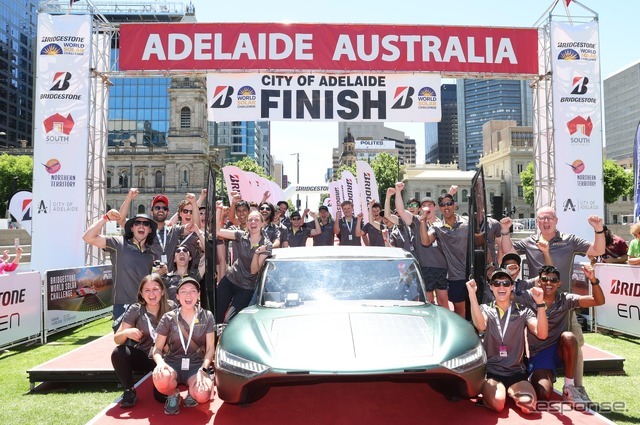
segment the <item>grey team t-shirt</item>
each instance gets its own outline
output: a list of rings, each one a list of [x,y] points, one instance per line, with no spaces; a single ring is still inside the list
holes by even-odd
[[[146,307],[138,303],[133,303],[125,312],[122,321],[134,328],[136,328],[142,332],[142,337],[136,346],[136,348],[144,352],[150,353],[151,348],[155,344],[151,336],[151,331],[157,329],[159,321],[153,314],[147,312]],[[176,304],[172,301],[169,301],[169,308],[176,308]]]
[[[323,224],[319,219],[321,233],[319,235],[313,236],[313,246],[334,246],[334,238],[333,227],[334,223],[332,219],[329,219],[327,223]]]
[[[415,236],[414,239],[414,249],[421,267],[442,268],[447,268],[447,262],[437,240],[429,246],[422,245],[420,237],[420,226],[425,224],[420,223],[418,216],[413,216],[411,227],[411,229]],[[436,223],[440,222],[438,219]]]
[[[429,228],[429,233],[434,233],[439,246],[445,257],[447,265],[447,280],[466,280],[467,250],[468,237],[469,233],[468,221],[461,216],[455,215],[456,221],[452,227],[448,226],[444,221],[435,223]]]
[[[569,318],[571,310],[579,308],[579,302],[580,296],[571,293],[557,292],[555,301],[545,309],[548,321],[548,336],[545,340],[541,340],[529,332],[528,339],[530,350],[530,355],[533,356],[538,353],[558,342],[563,332],[569,330]],[[535,303],[529,291],[525,291],[521,296],[523,304],[531,309],[535,309]]]
[[[509,317],[509,322],[505,329],[507,317],[507,312],[502,312],[500,317],[498,313],[499,309],[494,302],[488,304],[482,304],[480,307],[487,317],[487,327],[482,342],[487,355],[487,371],[502,376],[510,376],[517,373],[525,372],[525,367],[523,363],[523,358],[525,347],[525,338],[524,329],[528,324],[536,319],[535,313],[527,307],[521,304],[511,303],[511,311]],[[505,334],[504,339],[504,344],[507,349],[507,357],[500,356],[500,347],[503,343],[497,323],[498,319],[500,320],[500,327]]]
[[[248,232],[238,231],[235,231],[235,239],[234,243],[235,251],[235,260],[227,272],[226,277],[234,284],[242,289],[253,290],[257,282],[257,274],[250,273],[251,267],[251,262],[253,258],[255,250],[261,245],[266,243],[264,232],[258,245],[252,246]]]
[[[208,310],[196,307],[196,318],[193,329],[193,333],[191,341],[187,348],[186,355],[178,332],[182,329],[183,337],[186,344],[189,334],[190,324],[183,319],[179,313],[180,309],[176,309],[167,313],[161,318],[157,328],[158,335],[162,335],[167,338],[166,343],[168,347],[168,352],[164,358],[165,362],[172,364],[181,364],[181,359],[186,357],[190,359],[190,366],[202,364],[206,350],[206,335],[215,332],[215,321],[212,313]],[[179,321],[180,327],[177,326]]]

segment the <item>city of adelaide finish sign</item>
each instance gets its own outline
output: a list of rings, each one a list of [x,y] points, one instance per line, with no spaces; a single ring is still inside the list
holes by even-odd
[[[537,75],[538,71],[538,31],[532,28],[507,28],[400,25],[237,23],[142,24],[133,23],[120,25],[120,70],[143,71],[166,70],[214,70],[218,71],[259,70],[304,72],[310,70],[351,72],[356,71],[428,72],[517,74]]]

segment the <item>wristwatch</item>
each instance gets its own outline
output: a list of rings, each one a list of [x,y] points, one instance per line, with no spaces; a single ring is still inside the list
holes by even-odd
[[[596,277],[595,282],[590,281],[591,285],[599,285],[600,283],[599,279],[597,278]]]
[[[542,302],[544,303],[538,303],[536,304],[536,308],[546,308],[546,303]]]
[[[209,374],[209,370],[207,368],[203,367],[200,369],[207,374]]]

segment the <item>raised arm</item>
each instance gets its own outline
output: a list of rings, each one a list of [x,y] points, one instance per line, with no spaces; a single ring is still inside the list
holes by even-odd
[[[594,241],[591,245],[587,252],[587,256],[599,256],[605,253],[606,249],[606,242],[604,232],[604,225],[602,217],[595,215],[591,215],[588,219],[588,223],[593,227],[595,234]]]
[[[593,307],[603,305],[605,302],[605,296],[603,291],[600,285],[600,281],[595,276],[595,272],[593,266],[590,264],[586,265],[582,265],[582,269],[585,275],[591,284],[592,288],[592,295],[588,296],[581,296],[579,300],[579,304],[581,308]]]
[[[502,254],[505,255],[511,252],[515,252],[512,241],[510,235],[510,228],[512,224],[512,221],[510,217],[505,217],[500,220],[501,228],[501,234],[500,243],[502,250]]]
[[[391,195],[392,197],[395,193],[395,187],[391,187],[387,189],[387,193],[385,199],[384,207],[384,211],[385,217],[391,221],[394,225],[398,225],[399,223],[399,219],[397,215],[391,214],[390,201]]]
[[[546,307],[544,304],[544,293],[542,289],[538,287],[534,287],[530,289],[530,291],[532,297],[537,306],[536,309],[536,319],[533,320],[527,323],[528,329],[537,337],[542,340],[546,339],[548,335],[548,324],[546,311]]]
[[[215,233],[218,238],[234,240],[235,238],[235,232],[229,229],[225,229],[221,228],[222,212],[223,207],[221,201],[216,201],[216,212],[215,229]]]
[[[397,182],[395,185],[395,200],[396,214],[404,221],[407,226],[411,225],[413,218],[412,213],[404,208],[402,197],[402,191],[405,186],[403,182]]]
[[[126,196],[119,209],[120,217],[117,221],[120,227],[124,227],[124,225],[128,216],[131,204],[132,201],[137,198],[139,194],[139,190],[136,188],[130,188]]]
[[[340,230],[339,221],[341,217],[341,211],[339,208],[336,213],[336,217],[334,221],[333,228],[333,232],[335,235],[339,235],[340,234]]]
[[[309,214],[313,219],[315,227],[311,230],[310,235],[312,237],[320,234],[321,233],[321,229],[317,216],[318,215],[314,212],[309,212]]]
[[[103,228],[107,221],[118,221],[120,218],[120,214],[118,210],[113,209],[109,211],[104,216],[96,221],[87,229],[83,235],[83,240],[87,243],[98,248],[103,249],[106,247],[106,237],[101,234]]]
[[[206,200],[207,194],[207,190],[208,189],[205,188],[201,189],[201,192],[197,200],[197,202],[198,208],[202,207],[205,200]]]
[[[479,305],[476,294],[477,288],[476,281],[472,279],[468,281],[467,280],[466,285],[469,296],[470,307],[471,311],[472,322],[476,329],[480,332],[484,332],[487,327],[487,317],[482,311]]]

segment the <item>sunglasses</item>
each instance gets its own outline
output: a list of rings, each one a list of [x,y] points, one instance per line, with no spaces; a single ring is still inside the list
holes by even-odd
[[[178,247],[175,252],[178,253],[187,253],[189,252],[187,248],[183,247]]]
[[[512,284],[513,283],[509,280],[496,280],[491,282],[491,286],[498,287],[502,286],[503,287],[510,287]]]
[[[271,208],[267,206],[260,207],[260,210],[263,211],[263,210],[265,211],[269,211],[273,210]]]
[[[169,209],[169,207],[165,206],[154,206],[154,210],[157,211],[163,210],[164,211],[168,211]]]
[[[133,226],[139,226],[148,227],[150,226],[150,222],[148,221],[141,221],[137,220],[133,222]]]
[[[301,219],[301,217],[291,217],[291,220],[297,220]]]
[[[541,222],[553,221],[556,218],[554,217],[548,216],[544,216],[542,217],[538,217],[537,220]]]
[[[417,203],[411,203],[407,204],[407,208],[408,207],[416,208],[419,207],[419,204]]]
[[[193,210],[189,209],[182,209],[181,212],[185,214],[192,214],[193,212]]]
[[[559,278],[555,277],[550,278],[550,277],[545,276],[541,276],[540,279],[543,282],[557,283],[559,282]]]
[[[520,267],[516,264],[509,264],[511,265],[507,265],[502,268],[504,268],[510,270],[514,270]]]
[[[455,204],[454,203],[453,201],[449,201],[445,202],[441,202],[439,203],[439,207],[451,206]]]

